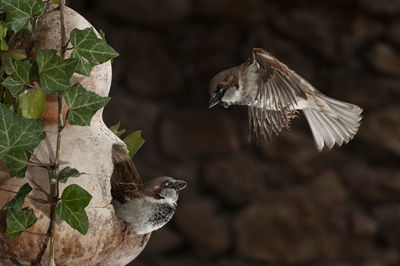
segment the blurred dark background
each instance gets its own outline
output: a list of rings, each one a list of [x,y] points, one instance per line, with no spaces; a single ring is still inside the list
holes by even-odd
[[[105,31],[107,40],[121,55],[113,61],[112,100],[103,113],[108,126],[120,122],[129,132],[141,128],[146,142],[134,159],[143,179],[161,175],[167,175],[188,180],[189,186],[181,195],[180,204],[172,222],[153,234],[146,249],[132,264],[142,266],[197,265],[238,266],[244,265],[339,266],[400,266],[400,7],[399,0],[264,0],[117,0],[71,0],[70,6],[80,12],[97,28]],[[265,48],[329,96],[359,105],[364,108],[364,118],[358,134],[347,146],[317,153],[311,132],[303,115],[293,123],[291,131],[284,132],[266,145],[257,146],[255,141],[248,142],[247,110],[241,107],[208,109],[208,81],[219,71],[241,63],[249,56],[253,47]]]

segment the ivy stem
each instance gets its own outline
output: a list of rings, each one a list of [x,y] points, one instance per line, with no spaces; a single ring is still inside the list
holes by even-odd
[[[40,203],[46,204],[50,204],[52,203],[48,201],[48,200],[36,198],[28,195],[28,196],[25,197],[28,198],[32,200],[36,201]],[[0,188],[1,191],[3,191],[16,194],[19,192],[16,191],[10,190],[2,188]]]
[[[52,9],[51,9],[45,12],[38,16],[32,17],[36,19],[39,18],[40,18],[52,12],[57,11],[59,10],[60,6],[57,7]]]
[[[70,42],[70,38],[64,45],[62,48],[63,48],[65,52],[65,50],[70,50],[75,49],[73,47],[69,48],[68,47],[68,46]]]
[[[17,105],[16,100],[12,96],[8,89],[4,88],[4,89],[8,95],[11,100],[14,110],[17,110]]]
[[[34,84],[26,83],[25,83],[26,86],[30,88],[38,88],[33,85]]]
[[[24,232],[34,235],[41,236],[46,236],[46,234],[39,233],[30,231],[28,230],[24,230]]]
[[[56,147],[55,158],[53,163],[48,172],[49,174],[49,181],[50,191],[49,195],[50,207],[50,216],[49,214],[50,221],[45,240],[44,240],[42,249],[36,258],[32,263],[32,265],[40,265],[43,256],[47,248],[48,243],[50,239],[50,254],[49,265],[55,265],[54,255],[55,245],[55,231],[56,207],[59,200],[59,183],[54,183],[50,181],[57,178],[57,174],[59,167],[60,161],[61,139],[61,133],[63,129],[62,104],[63,95],[62,92],[58,92],[57,94],[58,114],[57,133]],[[65,54],[65,50],[64,45],[66,37],[64,17],[64,13],[65,1],[61,0],[59,5],[57,8],[60,13],[60,31],[61,35],[60,37],[61,48],[60,50],[61,56],[64,60]],[[51,12],[56,10],[52,9]]]
[[[52,202],[57,203],[59,196],[59,187],[58,182],[54,184],[50,181],[57,178],[57,173],[59,169],[60,160],[61,142],[61,133],[64,127],[63,122],[63,96],[62,92],[57,92],[58,114],[58,126],[56,148],[54,164],[54,168],[49,172],[50,194]],[[50,224],[49,228],[50,238],[50,256],[49,265],[55,265],[54,255],[55,247],[55,226],[56,210],[55,205],[51,205],[50,216]],[[65,49],[66,37],[65,22],[64,13],[65,1],[61,0],[59,5],[60,19],[60,55],[63,60],[65,57]]]
[[[65,23],[64,14],[65,0],[60,0],[60,23],[61,29],[60,27],[61,35],[61,50],[60,52],[63,59],[65,58],[65,50],[68,43],[66,43],[66,36]]]
[[[57,205],[53,204],[50,207],[50,224],[49,228],[50,240],[50,256],[49,265],[55,265],[54,260],[54,253],[55,245],[54,247],[55,235],[55,226],[56,210],[56,206]],[[58,192],[59,194],[58,187],[58,183],[52,184],[49,180],[50,184],[50,193],[52,197],[51,203],[52,202],[56,202],[58,199]],[[53,179],[56,175],[56,171],[52,170],[49,175],[50,179]]]
[[[34,153],[30,151],[29,153],[31,156],[30,160],[31,159],[33,158],[36,161],[29,160],[30,163],[34,163],[38,164],[38,165],[43,167],[47,169],[49,169],[50,165],[51,164],[46,164],[41,161]]]
[[[4,86],[1,94],[0,103],[4,103],[5,99],[6,92],[6,88]]]
[[[46,195],[49,202],[51,202],[51,198],[50,194],[37,183],[31,178],[29,178],[30,181],[35,187],[37,189]]]

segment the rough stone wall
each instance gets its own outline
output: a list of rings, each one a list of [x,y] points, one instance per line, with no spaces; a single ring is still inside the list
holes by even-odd
[[[400,0],[247,0],[117,0],[72,0],[70,4],[88,18],[96,27],[104,29],[108,42],[122,54],[113,63],[112,99],[104,114],[109,126],[119,121],[128,130],[142,129],[146,143],[134,158],[143,178],[166,174],[188,180],[189,186],[182,194],[179,207],[173,221],[167,226],[153,234],[148,246],[133,264],[141,266],[218,265],[365,266],[400,266],[400,4]],[[365,110],[361,128],[356,138],[343,148],[317,153],[312,136],[303,116],[294,122],[291,131],[285,132],[266,145],[257,146],[254,141],[248,142],[247,110],[239,107],[207,109],[209,81],[216,72],[245,61],[252,47],[263,47],[275,55],[326,94],[362,106]]]

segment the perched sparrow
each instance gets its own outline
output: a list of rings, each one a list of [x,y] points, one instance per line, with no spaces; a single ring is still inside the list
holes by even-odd
[[[278,135],[283,128],[288,128],[290,120],[297,116],[297,110],[303,111],[310,126],[318,150],[322,150],[325,144],[330,150],[336,144],[341,145],[352,139],[356,133],[360,124],[362,109],[358,106],[331,98],[321,93],[304,79],[273,56],[261,48],[254,48],[248,61],[238,66],[222,71],[215,76],[210,83],[210,108],[220,103],[226,108],[232,105],[248,105],[249,127],[254,129],[257,139],[260,135],[267,141],[273,134]]]
[[[186,187],[186,181],[177,180],[167,176],[157,177],[145,183],[142,183],[138,172],[131,159],[123,146],[116,143],[113,147],[113,155],[114,171],[111,180],[113,203],[117,217],[118,217],[131,225],[134,232],[140,235],[149,233],[162,227],[171,219],[176,209],[178,197],[178,192]]]

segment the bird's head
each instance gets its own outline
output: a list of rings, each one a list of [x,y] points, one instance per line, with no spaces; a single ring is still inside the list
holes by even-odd
[[[222,104],[226,108],[228,107],[236,101],[235,96],[238,89],[237,72],[235,75],[235,68],[231,68],[223,71],[217,74],[211,81],[209,87],[210,98],[209,103],[209,108],[211,108],[218,104]]]
[[[175,204],[178,198],[179,191],[185,188],[187,184],[186,181],[180,180],[175,180],[174,178],[167,176],[161,176],[154,179],[144,185],[144,191],[150,196],[155,199],[159,201],[164,201],[171,204]]]

